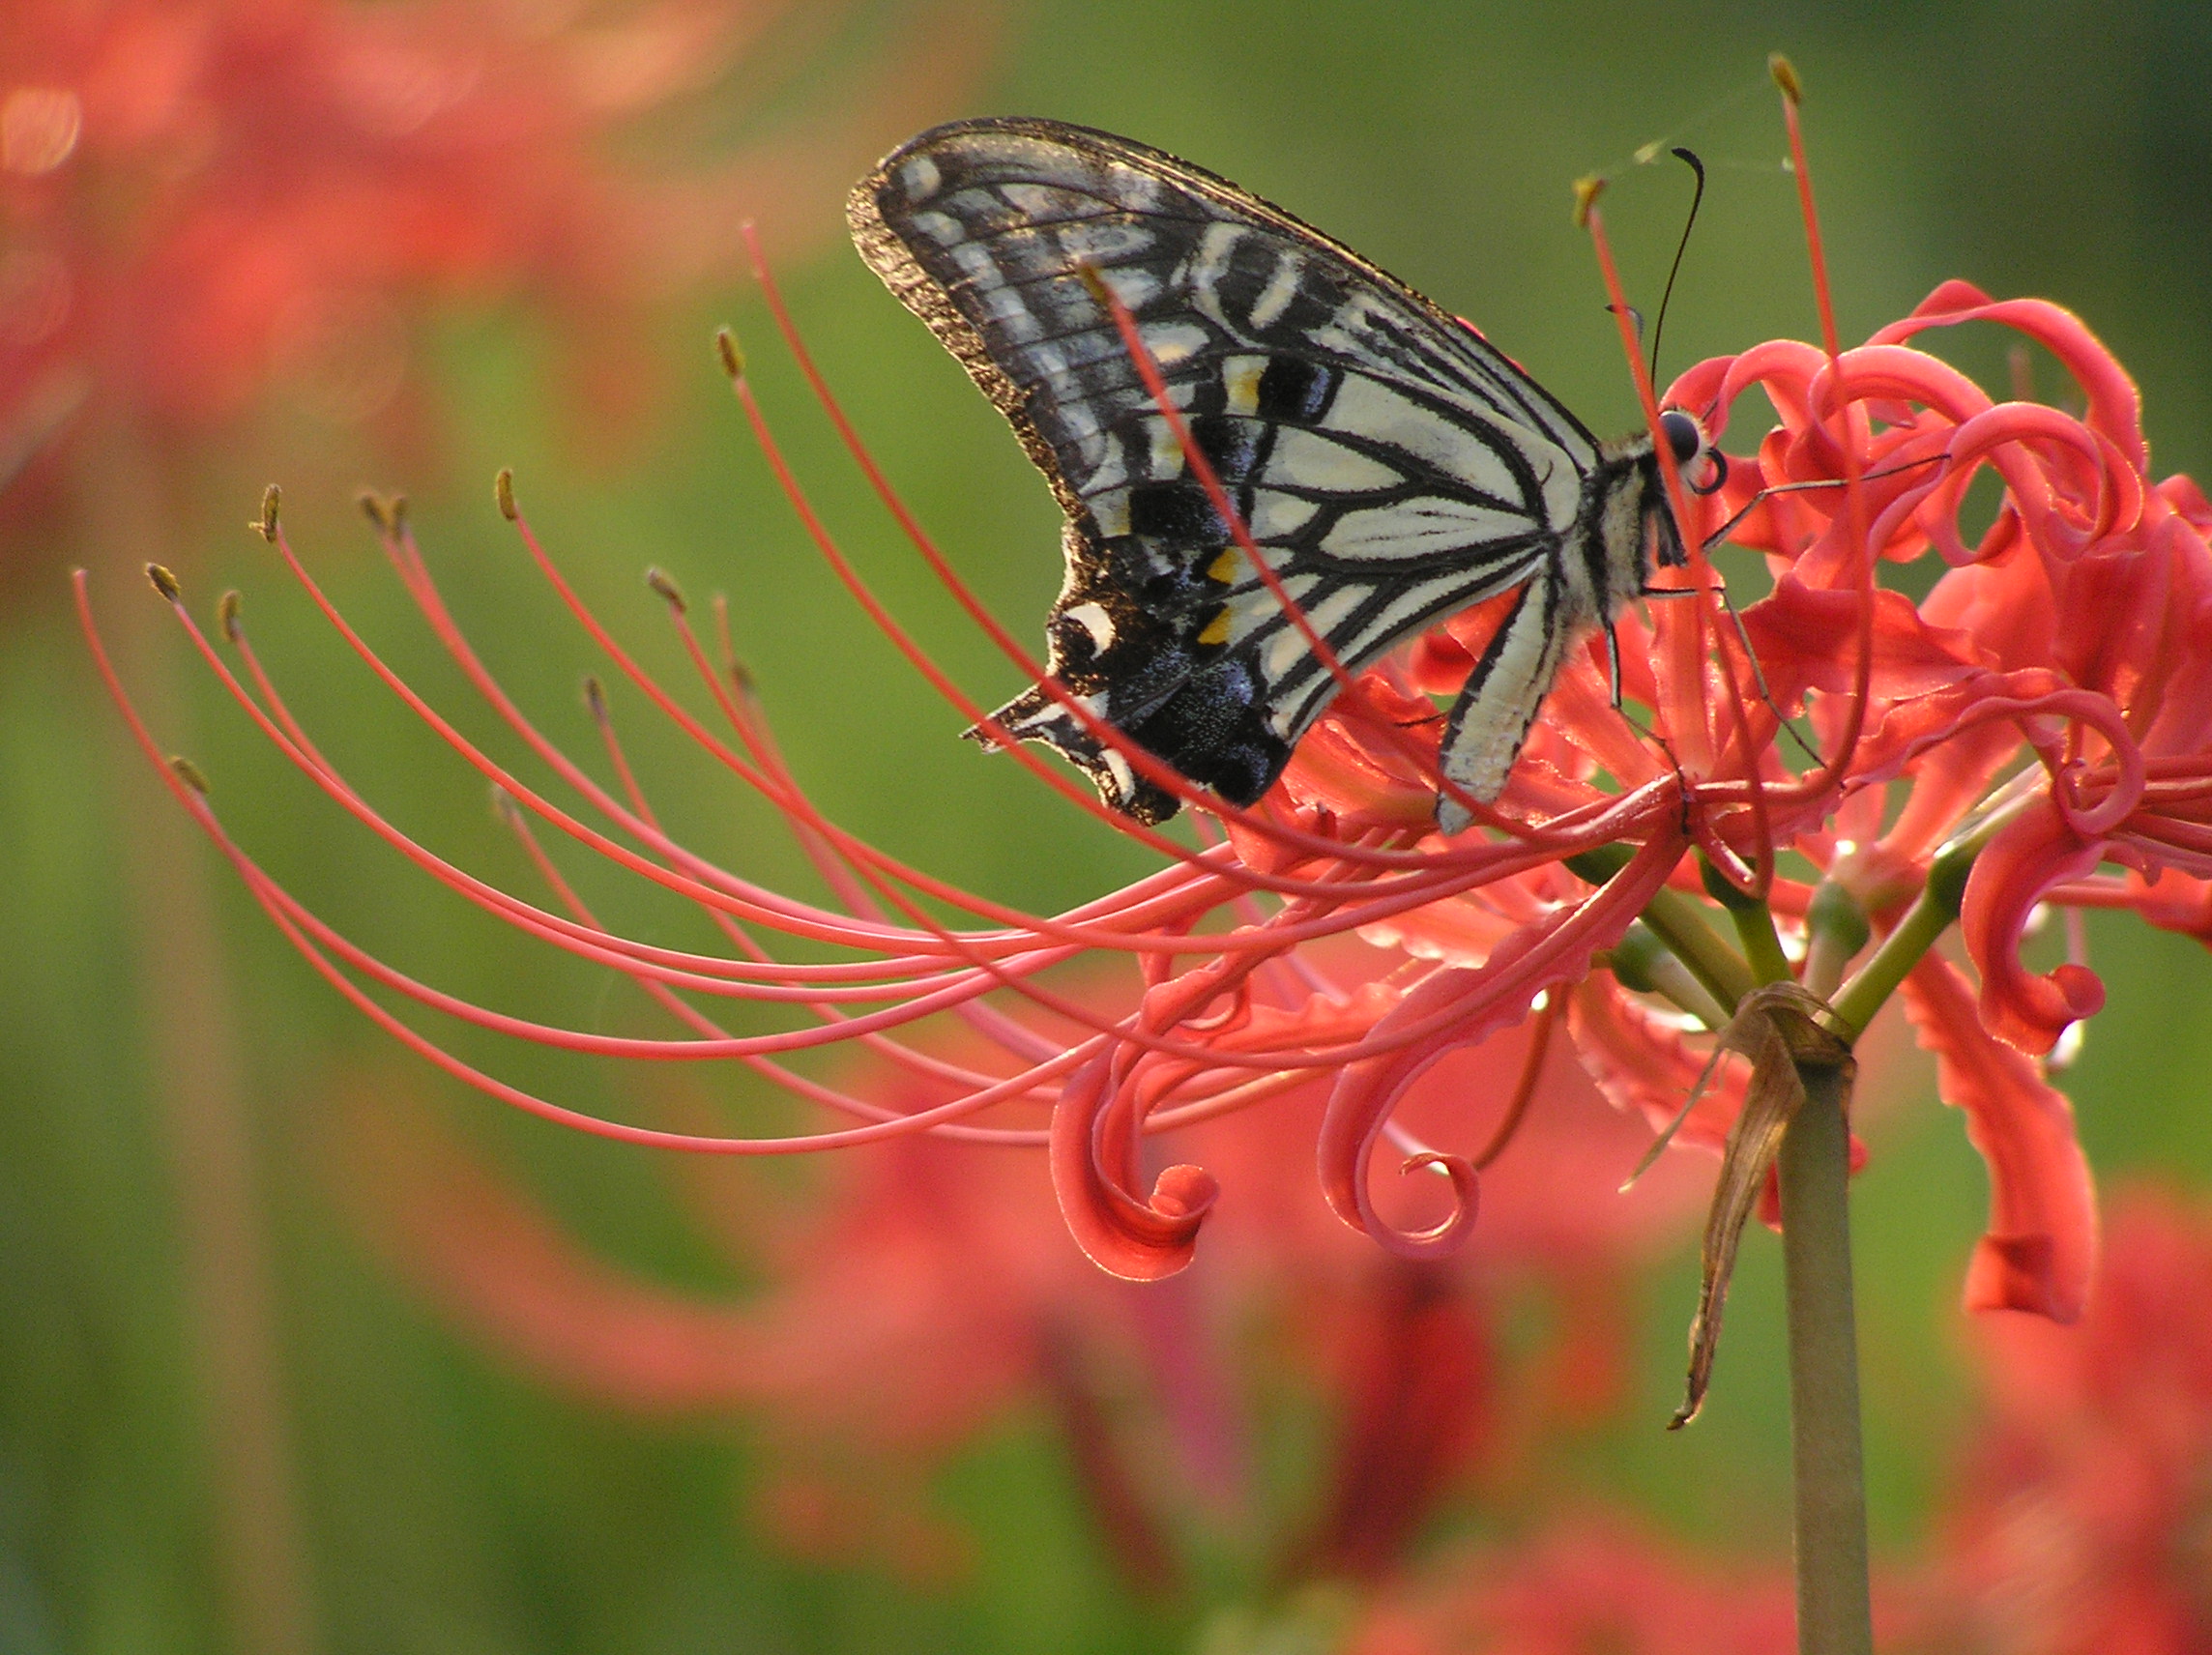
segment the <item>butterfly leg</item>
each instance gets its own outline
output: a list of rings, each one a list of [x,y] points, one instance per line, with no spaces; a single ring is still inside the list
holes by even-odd
[[[1816,768],[1822,763],[1819,755],[1798,733],[1790,718],[1783,712],[1774,699],[1742,618],[1725,582],[1717,582],[1713,589],[1721,599],[1750,665],[1761,700],[1777,717],[1781,729]],[[1640,595],[1647,598],[1694,595],[1698,588],[1645,588]]]

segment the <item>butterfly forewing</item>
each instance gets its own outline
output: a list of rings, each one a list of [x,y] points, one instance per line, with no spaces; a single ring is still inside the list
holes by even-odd
[[[1264,794],[1337,686],[1235,539],[1087,279],[1094,272],[1131,313],[1176,406],[1280,583],[1347,666],[1359,666],[1448,612],[1555,570],[1601,452],[1578,421],[1466,327],[1349,250],[1218,178],[1130,141],[1042,121],[984,121],[935,129],[902,147],[854,191],[848,210],[862,256],[953,352],[1013,425],[1066,512],[1064,586],[1048,624],[1049,670],[1088,710],[1186,776],[1241,805]],[[1016,737],[1048,740],[1090,772],[1110,803],[1148,822],[1173,814],[1177,802],[1038,687],[1002,709],[996,720]],[[1528,724],[1510,732],[1507,765]]]

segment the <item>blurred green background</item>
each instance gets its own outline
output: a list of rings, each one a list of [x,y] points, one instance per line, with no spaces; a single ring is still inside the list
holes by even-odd
[[[946,1473],[940,1494],[979,1542],[972,1571],[935,1586],[787,1556],[744,1516],[756,1447],[747,1420],[645,1423],[552,1396],[455,1337],[390,1277],[333,1197],[332,1095],[405,1090],[510,1160],[603,1254],[684,1287],[738,1289],[679,1212],[662,1161],[513,1119],[400,1056],[301,965],[176,813],[124,812],[113,785],[113,723],[48,563],[10,582],[0,674],[0,1651],[246,1650],[226,1607],[215,1507],[225,1432],[209,1424],[195,1351],[209,1338],[176,1191],[195,1171],[154,1104],[153,1027],[222,1007],[240,1066],[250,1164],[245,1223],[266,1265],[276,1429],[297,1494],[311,1647],[335,1651],[1110,1650],[1187,1646],[1238,1582],[1197,1604],[1149,1608],[1117,1585],[1045,1419],[1014,1418]],[[1030,111],[1126,132],[1197,160],[1319,223],[1475,322],[1602,432],[1631,425],[1634,403],[1567,186],[1598,168],[1631,290],[1653,301],[1687,195],[1678,169],[1627,164],[1650,139],[1700,148],[1713,183],[1668,325],[1669,366],[1816,327],[1764,53],[1788,50],[1807,82],[1811,147],[1847,340],[1900,315],[1946,276],[2076,307],[2139,377],[2159,470],[2212,474],[2212,15],[2198,5],[1551,6],[1123,2],[1016,7],[977,81],[933,116]],[[705,341],[731,321],[800,474],[872,581],[957,678],[989,700],[1017,687],[874,508],[776,346],[756,294],[734,283],[671,310],[639,378],[667,388],[648,438],[602,453],[590,413],[547,397],[543,323],[482,308],[432,317],[427,337],[446,412],[436,451],[399,477],[385,454],[326,430],[285,504],[294,538],[359,625],[474,733],[488,729],[383,569],[343,479],[404,486],[435,569],[503,682],[573,751],[593,740],[574,687],[590,651],[523,565],[488,497],[501,464],[589,599],[655,666],[680,666],[641,569],[731,596],[736,637],[797,769],[834,817],[924,868],[1018,904],[1065,906],[1146,869],[1147,857],[954,740],[960,726],[863,623],[802,538],[748,442]],[[837,201],[819,200],[813,252],[781,271],[801,327],[887,469],[999,614],[1027,635],[1059,583],[1053,507],[994,414],[833,235]],[[202,763],[230,828],[334,924],[441,987],[584,1027],[644,1027],[626,990],[460,908],[310,794],[200,676],[149,686],[160,739]],[[1984,1210],[1981,1165],[1908,1064],[1855,1199],[1877,1547],[1909,1552],[1962,1407],[1958,1285]],[[403,717],[330,637],[243,525],[262,481],[293,479],[285,429],[269,427],[192,479],[193,515],[171,525],[197,612],[236,585],[262,650],[337,762],[405,828],[509,885],[527,877],[471,773]],[[1712,1404],[1692,1432],[1664,1436],[1695,1275],[1686,1250],[1654,1278],[1634,1419],[1587,1442],[1566,1473],[1689,1537],[1741,1545],[1779,1535],[1788,1501],[1778,1248],[1753,1234]],[[2118,922],[2089,928],[2111,1000],[2066,1082],[2098,1172],[2212,1187],[2212,971],[2191,944]],[[814,887],[770,819],[669,740],[640,729],[637,758],[682,838],[786,889]],[[216,894],[206,924],[225,986],[153,979],[134,937],[123,837]],[[634,1108],[625,1075],[461,1039],[508,1077],[589,1109]],[[591,892],[619,923],[652,928],[665,911],[611,883]],[[2000,345],[1965,336],[1936,347],[2001,387]],[[154,600],[109,574],[96,595],[104,611]]]

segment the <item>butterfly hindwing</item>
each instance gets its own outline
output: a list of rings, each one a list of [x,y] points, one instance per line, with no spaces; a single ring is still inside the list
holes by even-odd
[[[1221,180],[1140,144],[1049,122],[1003,120],[941,127],[901,147],[855,189],[848,210],[862,256],[946,345],[1011,422],[1066,513],[1064,585],[1048,622],[1048,670],[1092,712],[1187,777],[1241,804],[1268,788],[1336,685],[1233,537],[1085,276],[1088,266],[1129,309],[1179,412],[1272,570],[1347,667],[1357,667],[1448,612],[1557,570],[1559,546],[1580,516],[1599,447],[1572,416],[1465,326],[1343,247]],[[1091,773],[1109,802],[1146,822],[1172,815],[1178,802],[1037,686],[995,715],[1012,736],[1049,741]]]

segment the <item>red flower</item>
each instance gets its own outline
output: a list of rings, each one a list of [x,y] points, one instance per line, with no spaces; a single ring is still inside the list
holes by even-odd
[[[580,604],[501,489],[533,558],[636,690],[782,811],[837,893],[833,906],[799,902],[711,864],[667,835],[631,781],[602,698],[596,707],[620,786],[608,789],[544,740],[485,672],[443,603],[408,525],[382,508],[386,550],[432,627],[512,732],[581,799],[588,823],[457,734],[330,616],[400,698],[514,802],[517,830],[534,820],[704,908],[732,939],[726,956],[668,948],[603,930],[555,878],[560,912],[496,890],[408,841],[320,757],[224,614],[247,681],[194,628],[209,664],[310,782],[437,880],[537,938],[631,975],[686,1026],[680,1039],[626,1038],[542,1026],[452,1000],[365,954],[289,896],[229,839],[186,771],[174,791],[317,971],[431,1061],[517,1106],[615,1137],[725,1153],[791,1152],[928,1131],[1048,1145],[1059,1206],[1083,1249],[1115,1274],[1156,1279],[1184,1266],[1222,1186],[1195,1161],[1161,1165],[1147,1141],[1328,1078],[1319,1140],[1322,1190],[1339,1218],[1409,1259],[1441,1256],[1474,1221],[1477,1164],[1463,1119],[1439,1128],[1448,1152],[1407,1131],[1400,1109],[1435,1067],[1564,1002],[1568,1034],[1615,1102],[1671,1115],[1697,1066],[1683,1029],[1720,1027],[1756,987],[1797,975],[1853,1036],[1911,970],[1914,1017],[1992,1164],[1994,1222],[1969,1284],[1973,1303],[2080,1315],[2094,1255],[2093,1201],[2066,1109],[2036,1060],[2102,992],[2079,961],[2033,975],[2016,950],[2035,903],[2144,901],[2165,884],[2101,884],[2090,870],[2111,858],[2142,878],[2212,875],[2201,837],[2212,659],[2205,530],[2186,482],[2150,483],[2127,377],[2078,321],[2044,302],[1993,303],[1957,283],[1851,351],[1777,341],[1693,367],[1668,392],[1719,438],[1739,396],[1761,389],[1782,419],[1706,500],[1674,490],[1689,545],[1722,529],[1767,557],[1776,588],[1734,627],[1701,596],[1617,618],[1627,697],[1651,711],[1666,744],[1645,743],[1610,707],[1596,648],[1570,661],[1502,798],[1468,833],[1438,835],[1435,693],[1457,687],[1492,619],[1473,611],[1350,683],[1257,808],[1228,807],[1099,725],[1133,769],[1219,822],[1223,840],[1194,848],[1116,816],[1029,751],[1012,755],[1065,798],[1160,853],[1161,872],[1064,914],[1035,915],[945,886],[825,819],[786,769],[733,661],[713,658],[675,588],[654,577],[729,740],[649,678]],[[583,1052],[753,1064],[859,1124],[771,1143],[653,1132],[582,1118],[465,1065],[384,1007],[357,978],[467,1022]],[[1989,397],[1909,337],[1977,318],[2044,342],[2080,383],[2087,413]],[[803,1080],[777,1066],[785,1054],[856,1038],[951,1094],[917,1111]],[[892,620],[852,569],[779,456],[732,345],[729,365],[767,455],[828,561],[922,674],[971,719],[986,715]],[[1453,1195],[1441,1211],[1393,1215],[1370,1184],[1368,1160],[1382,1140]],[[1050,971],[1083,954],[1134,965],[1133,1006],[1062,991]],[[884,500],[955,595],[1025,673],[1037,665],[977,604],[886,484]],[[993,1049],[971,1064],[946,1064],[905,1031],[938,1016],[960,1018]],[[730,1035],[700,1007],[725,998],[786,1006],[798,1021],[779,1033]],[[1936,554],[1952,566],[1923,605],[1876,586],[1877,566]],[[2005,486],[1995,524],[1971,547],[1956,527],[1966,486],[1987,467]],[[1931,945],[1956,917],[1980,974],[1973,1014]],[[1353,932],[1389,951],[1353,978],[1334,973],[1321,945]],[[1785,713],[1804,713],[1820,756],[1796,770],[1779,742]],[[836,964],[783,962],[760,939],[774,934],[842,949]],[[1735,1108],[1728,1083],[1693,1129],[1710,1143]],[[315,601],[329,610],[272,511],[265,527]],[[1776,872],[1785,851],[1819,871],[1819,885]],[[1872,927],[1879,944],[1847,982]]]
[[[2117,1202],[2097,1294],[2080,1325],[2062,1330],[2028,1319],[2001,1318],[1979,1324],[1975,1341],[1991,1415],[1969,1441],[1963,1487],[1951,1498],[1944,1557],[1933,1574],[1931,1599],[1945,1611],[1943,1647],[2026,1655],[2181,1655],[2212,1645],[2212,1314],[2205,1297],[2212,1275],[2212,1212],[2154,1190],[2137,1189]]]
[[[1686,1167],[1666,1168],[1625,1201],[1606,1202],[1643,1140],[1556,1051],[1544,1064],[1527,1130],[1488,1180],[1483,1245],[1449,1263],[1389,1261],[1332,1220],[1318,1197],[1300,1134],[1277,1117],[1239,1114],[1190,1130],[1233,1186],[1204,1266],[1170,1291],[1114,1282],[1052,1236],[1061,1220],[1027,1160],[913,1138],[842,1156],[822,1198],[797,1206],[755,1178],[703,1181],[697,1208],[747,1274],[765,1269],[771,1285],[759,1295],[716,1300],[655,1286],[595,1258],[516,1189],[429,1126],[407,1126],[381,1087],[350,1104],[338,1180],[391,1252],[472,1337],[548,1384],[637,1413],[748,1409],[782,1450],[766,1500],[777,1528],[813,1546],[888,1548],[911,1567],[935,1567],[960,1553],[920,1493],[927,1471],[1023,1407],[1042,1403],[1060,1425],[1110,1550],[1136,1582],[1158,1586],[1178,1574],[1172,1517],[1194,1510],[1301,1536],[1283,1567],[1301,1578],[1379,1575],[1401,1564],[1421,1523],[1470,1477],[1509,1478],[1549,1432],[1607,1412],[1623,1394],[1630,1263],[1682,1229],[1700,1196]],[[1286,1513],[1260,1513],[1246,1461],[1286,1387],[1324,1401],[1338,1435],[1326,1476]],[[1440,1070],[1413,1106],[1417,1118],[1442,1116],[1485,1066],[1522,1066],[1527,1032],[1509,1031]],[[1528,1298],[1550,1335],[1506,1354],[1496,1323],[1504,1305]],[[888,1076],[872,1094],[916,1110],[947,1089]],[[1276,1107],[1310,1124],[1324,1100],[1314,1083]]]
[[[777,25],[782,7],[760,0],[636,0],[562,26],[527,7],[485,7],[455,0],[15,0],[0,49],[0,481],[7,481],[90,401],[159,451],[207,445],[280,380],[332,419],[360,421],[389,405],[407,381],[412,315],[423,304],[530,297],[545,305],[592,371],[587,393],[598,419],[637,398],[633,347],[644,305],[729,264],[744,211],[808,223],[789,207],[820,194],[928,104],[944,65],[902,61],[899,93],[867,111],[841,106],[762,148],[651,175],[605,153],[610,131],[707,89]]]
[[[1348,1655],[1429,1655],[1478,1648],[1486,1655],[1575,1655],[1602,1649],[1610,1655],[1784,1655],[1797,1647],[1793,1593],[1786,1572],[1690,1556],[1605,1517],[1562,1524],[1513,1553],[1461,1555],[1430,1584],[1416,1584],[1382,1602],[1365,1616],[1346,1647]]]

